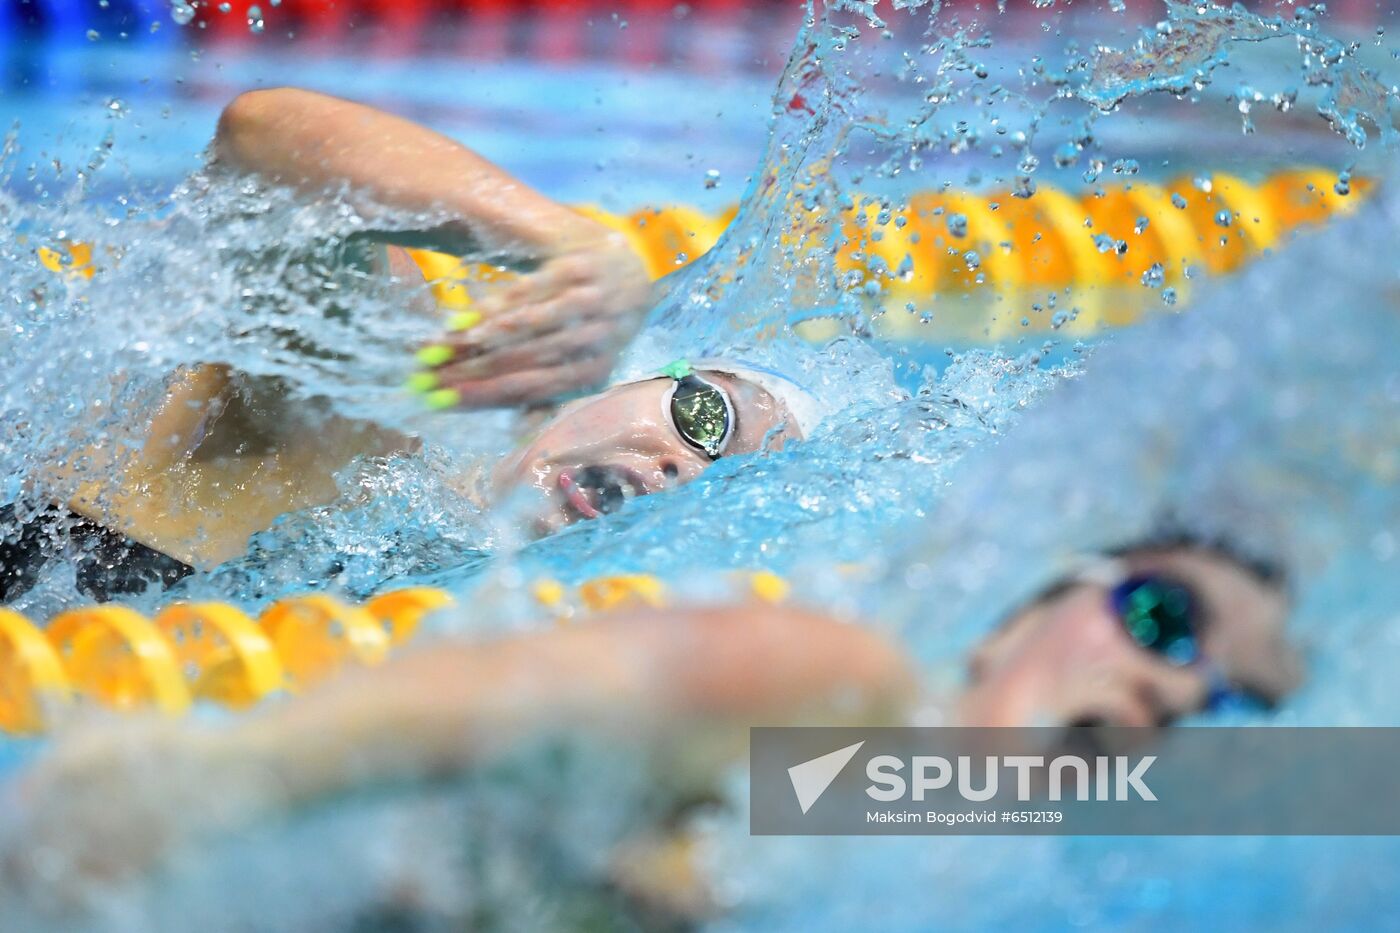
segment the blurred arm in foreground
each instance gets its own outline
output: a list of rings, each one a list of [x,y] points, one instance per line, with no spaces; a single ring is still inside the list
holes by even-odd
[[[552,737],[570,737],[641,751],[657,790],[683,801],[714,790],[720,773],[745,753],[749,725],[889,723],[913,700],[915,679],[898,651],[866,629],[800,611],[764,606],[622,613],[563,628],[481,642],[444,641],[376,668],[348,674],[315,692],[219,727],[167,720],[110,722],[58,736],[42,758],[10,786],[5,808],[21,819],[0,850],[0,891],[10,903],[41,902],[69,911],[103,889],[141,878],[176,857],[182,847],[285,820],[317,804],[386,785],[419,784],[491,766],[522,745]],[[626,878],[598,880],[626,887]]]

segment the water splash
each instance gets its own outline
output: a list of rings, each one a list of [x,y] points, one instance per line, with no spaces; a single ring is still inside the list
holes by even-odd
[[[999,184],[1032,203],[1044,177],[1152,177],[1163,151],[1179,159],[1180,141],[1158,138],[1212,105],[1233,122],[1239,107],[1208,95],[1222,66],[1288,42],[1300,57],[1279,89],[1251,77],[1250,87],[1286,115],[1308,99],[1351,147],[1390,136],[1391,93],[1315,21],[1168,3],[1164,23],[1138,36],[1104,36],[1096,5],[1046,8],[1048,29],[1084,37],[1040,54],[998,41],[995,12],[949,15],[936,4],[831,3],[810,13],[774,99],[772,137],[732,231],[706,259],[678,273],[627,366],[638,370],[680,355],[736,354],[791,371],[828,397],[838,412],[808,444],[719,464],[696,483],[511,553],[517,544],[453,485],[468,459],[434,445],[423,457],[356,464],[336,505],[290,516],[256,540],[246,557],[185,583],[175,595],[217,595],[253,603],[312,585],[367,591],[389,580],[437,582],[482,596],[449,625],[472,631],[525,615],[518,595],[530,578],[650,570],[681,584],[710,570],[763,566],[790,572],[809,601],[858,610],[903,641],[931,671],[952,663],[994,620],[1060,570],[1068,554],[1133,541],[1166,517],[1251,548],[1279,550],[1295,569],[1299,632],[1317,651],[1314,687],[1284,714],[1294,721],[1388,722],[1400,712],[1384,674],[1395,645],[1396,471],[1393,275],[1368,257],[1400,227],[1393,202],[1220,290],[1191,316],[1164,318],[1088,356],[1077,344],[952,349],[937,365],[869,339],[882,294],[905,264],[847,278],[832,259],[842,249],[868,249],[922,189]],[[408,363],[402,348],[430,335],[430,323],[401,313],[404,297],[342,259],[347,239],[365,230],[366,220],[343,202],[309,206],[275,193],[200,175],[160,202],[107,213],[83,201],[83,185],[104,165],[99,151],[90,168],[62,169],[52,208],[7,199],[0,251],[7,305],[1,458],[9,497],[36,501],[66,491],[35,466],[67,457],[93,434],[132,444],[140,433],[124,412],[149,406],[173,367],[213,358],[380,423],[447,433],[411,419],[393,390]],[[1115,843],[1112,852],[1093,840],[969,840],[870,847],[753,841],[746,836],[739,779],[711,828],[730,864],[736,928],[854,926],[879,896],[895,929],[1032,921],[1107,926],[1127,915],[1173,927],[1201,899],[1226,898],[1267,919],[1334,918],[1356,878],[1374,896],[1377,867],[1395,864],[1394,845],[1269,844],[1265,860],[1252,840]],[[250,852],[280,867],[346,830],[313,821],[248,842]],[[54,275],[34,252],[69,240],[100,243],[98,277]],[[241,918],[228,893],[187,877],[157,901]],[[493,910],[533,901],[552,882],[525,871],[484,892]],[[352,901],[343,878],[297,876],[305,885],[277,905]],[[628,793],[581,781],[588,812],[621,820]],[[414,828],[415,851],[380,853],[400,868],[460,822]],[[503,433],[489,419],[462,424],[465,437],[489,451]],[[834,320],[839,339],[816,346],[794,339],[797,330]],[[74,598],[58,567],[40,605]],[[468,800],[504,807],[509,793],[471,786]],[[981,314],[1023,313],[983,288]],[[379,822],[352,804],[337,813],[356,829]],[[960,254],[974,268],[996,257],[994,245]],[[593,867],[575,846],[560,861],[583,874]],[[579,829],[589,844],[612,839],[613,827]],[[1315,879],[1300,903],[1277,895]],[[1360,156],[1347,147],[1330,152],[1344,166]],[[1263,118],[1246,145],[1271,136]],[[1058,293],[1063,315],[1079,298]]]

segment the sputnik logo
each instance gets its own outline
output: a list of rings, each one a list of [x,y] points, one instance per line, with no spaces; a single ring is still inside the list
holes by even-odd
[[[862,741],[788,768],[788,773],[803,815],[807,813],[865,743]]]

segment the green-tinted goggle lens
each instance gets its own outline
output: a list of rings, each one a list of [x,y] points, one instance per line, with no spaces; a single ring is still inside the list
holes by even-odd
[[[1193,593],[1186,585],[1167,577],[1151,574],[1132,577],[1112,590],[1110,596],[1115,613],[1132,639],[1140,646],[1177,664],[1193,663],[1200,656],[1197,630],[1199,610]]]
[[[722,390],[692,375],[688,375],[678,379],[670,400],[670,413],[677,430],[688,443],[701,450],[712,459],[717,458],[724,449],[732,427],[732,415],[729,402]]]

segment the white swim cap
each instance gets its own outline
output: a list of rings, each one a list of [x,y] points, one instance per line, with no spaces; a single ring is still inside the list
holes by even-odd
[[[746,363],[717,358],[708,358],[689,362],[691,369],[722,373],[745,381],[757,386],[785,407],[797,429],[804,438],[808,437],[824,417],[825,411],[814,395],[793,380],[778,372]]]

